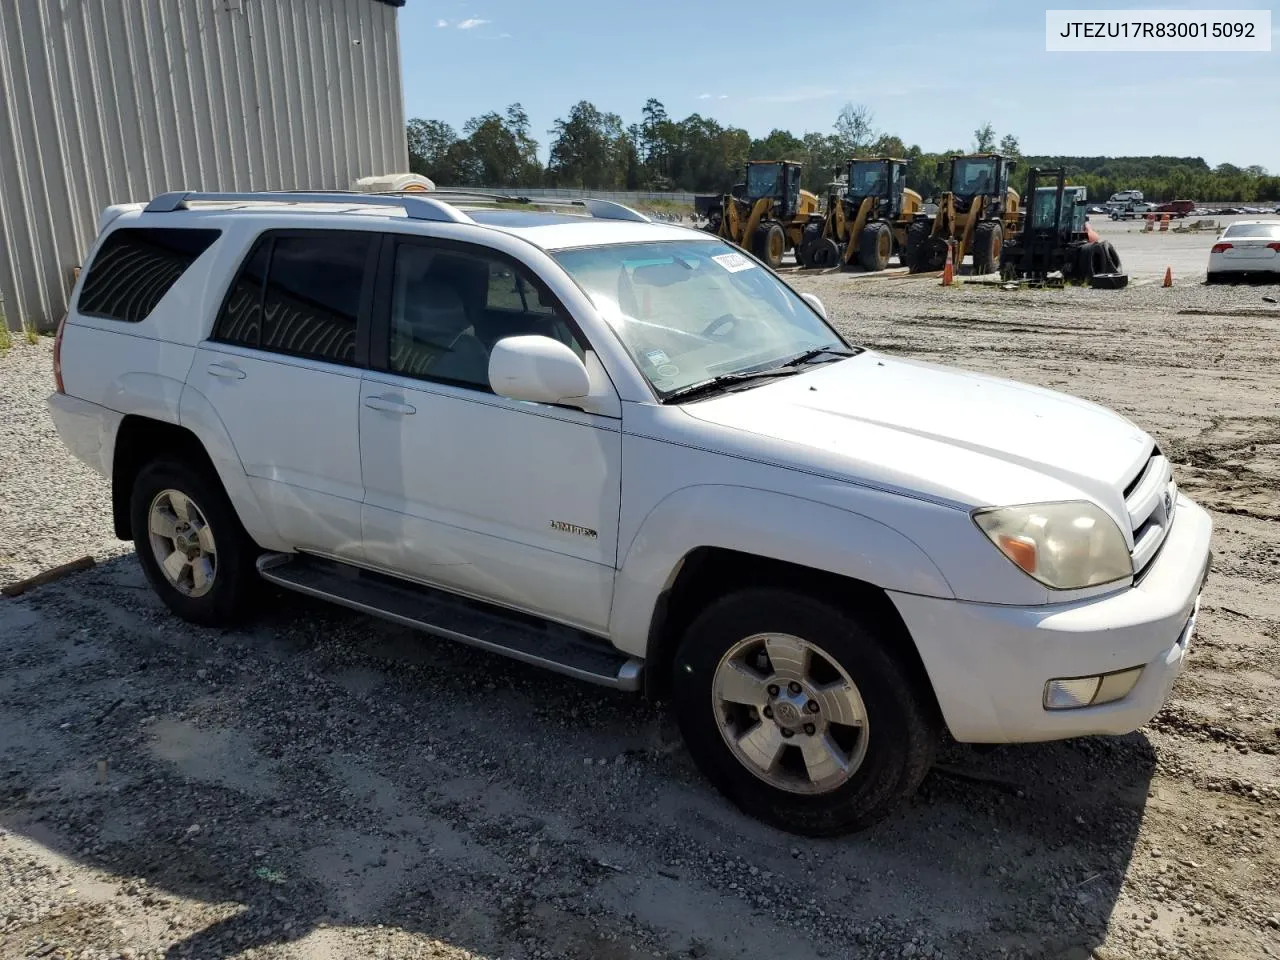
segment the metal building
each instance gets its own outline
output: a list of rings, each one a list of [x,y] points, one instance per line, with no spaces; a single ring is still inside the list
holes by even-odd
[[[148,199],[167,190],[351,189],[356,178],[408,170],[396,11],[405,0],[0,0],[0,291],[8,324],[15,331],[25,323],[47,331],[63,314],[74,271],[95,236],[97,217],[108,204]]]

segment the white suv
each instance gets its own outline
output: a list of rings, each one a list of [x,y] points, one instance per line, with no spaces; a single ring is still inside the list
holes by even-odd
[[[1107,409],[1043,389],[862,350],[833,330],[818,299],[796,293],[756,259],[701,231],[654,223],[620,205],[586,200],[582,216],[447,203],[436,197],[167,194],[147,205],[110,207],[58,338],[52,412],[66,445],[112,480],[113,521],[169,608],[193,622],[222,623],[245,614],[262,580],[606,685],[671,698],[692,755],[715,785],[748,812],[792,831],[818,835],[857,829],[884,815],[919,785],[944,729],[959,741],[994,743],[1131,732],[1159,710],[1183,664],[1209,559],[1210,517],[1175,489],[1169,463],[1146,433]]]

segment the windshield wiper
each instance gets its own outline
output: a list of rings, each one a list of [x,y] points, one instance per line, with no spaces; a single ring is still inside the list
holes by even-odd
[[[755,371],[747,371],[725,374],[680,388],[665,396],[662,402],[667,403],[679,400],[684,401],[723,390],[736,385],[752,381],[790,376],[801,372],[798,368],[791,366],[779,366]]]
[[[855,355],[854,351],[838,347],[820,347],[807,350],[783,362],[778,366],[791,367],[799,366],[819,357],[826,355],[838,358],[845,358]]]

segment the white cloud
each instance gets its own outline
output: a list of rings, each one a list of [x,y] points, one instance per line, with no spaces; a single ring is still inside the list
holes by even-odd
[[[762,95],[751,98],[757,102],[789,104],[829,98],[836,95],[838,91],[832,88],[811,86],[806,86],[774,94]]]
[[[697,99],[702,100],[707,100],[712,98],[712,95],[709,93],[702,93],[697,96]]]
[[[436,24],[437,28],[447,28],[449,25],[449,21],[445,19],[438,19]]]
[[[469,18],[458,23],[457,28],[461,30],[468,30],[490,23],[490,20],[479,18]]]
[[[730,98],[728,94],[719,94],[716,99],[722,100]]]

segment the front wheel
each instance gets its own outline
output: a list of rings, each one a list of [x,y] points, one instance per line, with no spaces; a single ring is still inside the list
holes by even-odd
[[[893,248],[893,238],[890,226],[881,220],[864,226],[858,241],[858,254],[860,263],[864,269],[870,272],[877,272],[887,269]]]
[[[695,762],[716,787],[745,812],[785,830],[810,836],[837,835],[861,829],[885,817],[916,789],[930,767],[939,735],[931,698],[910,676],[884,626],[803,594],[780,590],[751,590],[728,595],[710,605],[690,626],[676,655],[673,688],[681,729]]]
[[[973,237],[973,275],[978,276],[987,275],[997,271],[1001,262],[1003,247],[1003,227],[1000,221],[983,221],[976,225]]]
[[[153,589],[174,613],[191,622],[206,625],[226,625],[241,619],[249,610],[254,593],[260,582],[255,567],[257,549],[243,528],[218,480],[183,460],[166,458],[153,461],[139,472],[131,493],[131,524],[137,556]]]
[[[753,251],[758,258],[766,262],[771,267],[776,268],[781,266],[786,247],[786,233],[778,222],[769,222],[758,226],[753,241]]]

